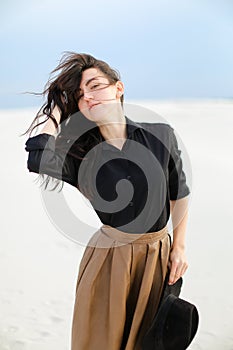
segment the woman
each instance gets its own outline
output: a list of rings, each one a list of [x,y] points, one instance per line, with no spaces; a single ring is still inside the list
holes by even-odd
[[[26,143],[26,149],[29,153],[28,162],[28,170],[64,181],[79,189],[89,200],[103,224],[90,240],[80,263],[74,310],[72,332],[72,350],[111,350],[141,350],[143,338],[150,325],[157,310],[166,275],[169,270],[169,284],[174,284],[185,272],[188,266],[185,254],[185,236],[187,220],[187,203],[189,192],[174,131],[168,124],[136,122],[124,115],[123,106],[124,86],[117,72],[106,63],[86,54],[67,53],[53,73],[58,73],[56,77],[49,81],[46,89],[47,101],[42,112],[37,115],[28,131],[32,131],[41,115],[46,115],[47,119],[40,133],[28,139]],[[172,246],[166,223],[172,213],[173,233]]]

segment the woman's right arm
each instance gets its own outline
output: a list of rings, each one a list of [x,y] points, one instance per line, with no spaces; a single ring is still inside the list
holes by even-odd
[[[52,135],[55,133],[56,129],[54,123],[50,117],[47,122],[45,124],[40,133],[44,133]],[[59,109],[56,105],[52,112],[52,114],[56,120],[58,125],[59,125],[61,117]]]
[[[45,123],[45,124],[38,135],[31,137],[27,140],[25,145],[25,149],[28,153],[28,158],[27,165],[29,172],[34,172],[40,174],[45,174],[55,178],[66,182],[76,187],[77,187],[77,179],[79,163],[81,163],[77,159],[73,157],[68,154],[58,153],[55,148],[55,142],[56,140],[54,135],[56,131],[55,126],[51,118]],[[53,115],[56,119],[58,125],[60,121],[60,112],[57,106],[53,111]]]

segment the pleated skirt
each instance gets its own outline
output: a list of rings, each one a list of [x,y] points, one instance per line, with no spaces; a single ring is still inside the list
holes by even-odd
[[[80,263],[77,283],[73,317],[71,350],[141,350],[143,337],[150,326],[158,307],[167,270],[170,248],[170,239],[167,226],[160,231],[142,234],[126,233],[107,225],[102,225],[100,229],[93,235],[86,248]]]

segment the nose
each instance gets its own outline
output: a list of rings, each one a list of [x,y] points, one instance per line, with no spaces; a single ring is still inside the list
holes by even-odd
[[[85,91],[84,90],[83,95],[84,100],[89,101],[87,100],[93,99],[93,94],[89,91]]]

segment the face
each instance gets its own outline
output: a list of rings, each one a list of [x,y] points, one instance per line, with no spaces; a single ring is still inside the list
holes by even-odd
[[[82,73],[82,79],[80,84],[80,88],[78,101],[78,105],[79,109],[86,118],[92,121],[96,122],[101,121],[108,120],[111,115],[121,108],[121,103],[120,99],[124,91],[123,83],[119,81],[113,84],[109,83],[108,79],[99,69],[95,68],[89,68]]]

